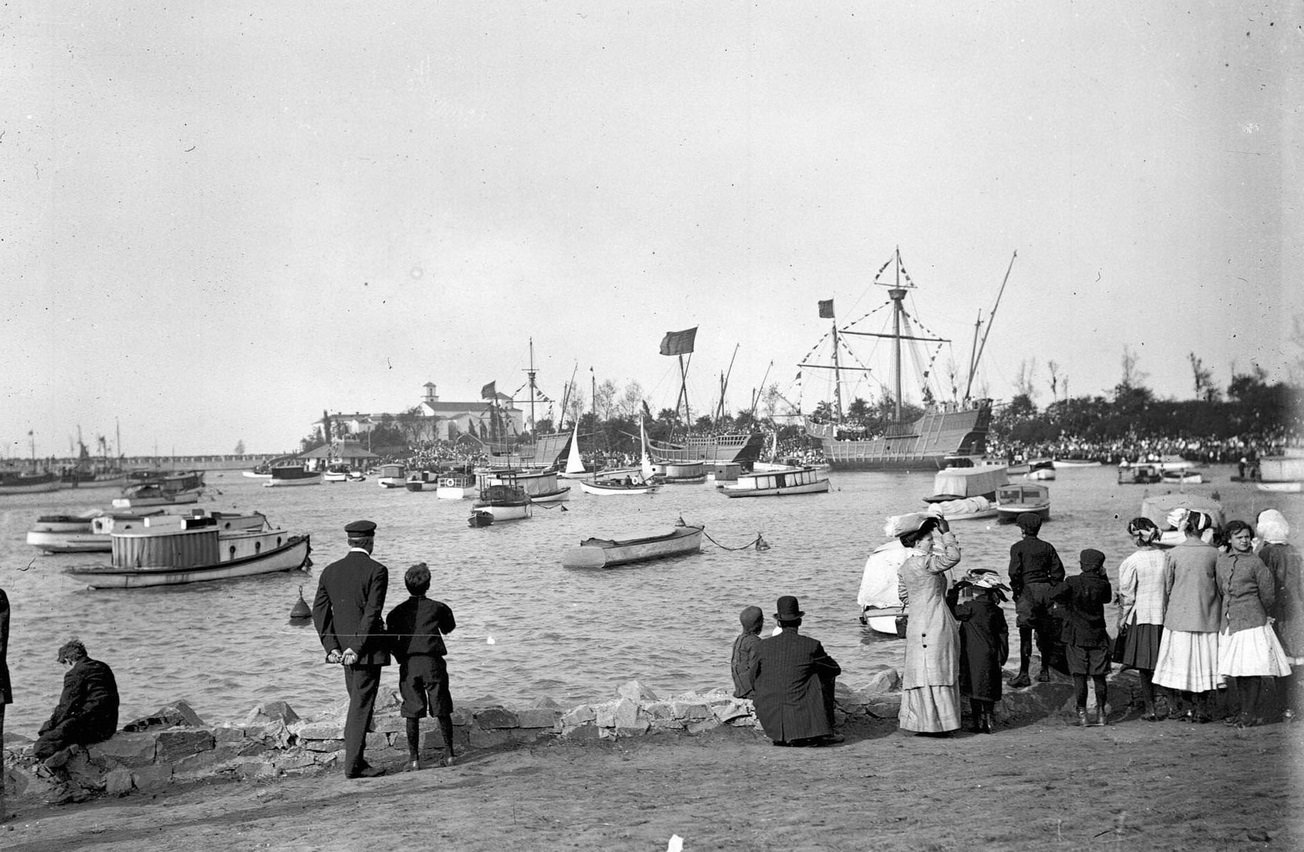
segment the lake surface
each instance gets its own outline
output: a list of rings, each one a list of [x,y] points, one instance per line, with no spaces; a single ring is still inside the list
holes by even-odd
[[[10,598],[12,614],[8,659],[16,702],[8,708],[6,730],[33,737],[57,700],[64,671],[54,660],[58,645],[74,634],[115,670],[122,698],[121,724],[183,698],[207,721],[239,720],[258,703],[284,698],[304,716],[321,710],[345,696],[339,667],[327,665],[313,627],[288,622],[300,588],[311,603],[320,569],[346,552],[344,524],[365,517],[379,524],[375,556],[391,570],[386,612],[407,597],[402,578],[408,565],[425,560],[434,575],[430,594],[453,607],[459,627],[447,638],[454,703],[490,698],[509,704],[548,696],[565,706],[613,697],[619,684],[636,677],[661,695],[731,686],[728,657],[743,606],[760,605],[770,630],[777,596],[795,594],[806,614],[802,631],[821,640],[853,686],[866,680],[875,667],[902,663],[903,643],[862,629],[855,600],[865,558],[882,541],[885,516],[923,509],[922,497],[932,493],[932,473],[833,473],[829,494],[729,500],[707,485],[668,486],[652,496],[603,498],[585,495],[574,484],[565,509],[536,507],[533,518],[473,530],[467,523],[471,501],[438,500],[433,493],[380,489],[375,481],[270,489],[236,472],[212,472],[207,508],[262,512],[288,532],[312,534],[314,570],[153,590],[89,591],[59,572],[65,565],[108,562],[108,554],[46,556],[25,544],[25,534],[38,515],[106,506],[116,492],[102,489],[0,497],[0,583]],[[1079,550],[1092,546],[1105,552],[1111,580],[1131,548],[1124,529],[1146,493],[1164,493],[1166,486],[1117,485],[1113,467],[1061,469],[1051,488],[1052,518],[1041,530],[1074,572]],[[701,554],[612,570],[573,570],[560,567],[560,552],[585,537],[668,530],[679,518],[707,527]],[[1263,508],[1281,508],[1299,539],[1304,520],[1301,495],[1265,494],[1229,481],[1234,466],[1205,468],[1206,484],[1185,486],[1200,495],[1219,491],[1229,517],[1250,520]],[[1018,530],[991,520],[955,522],[966,565],[1005,570]],[[759,532],[771,549],[728,550],[751,543]],[[397,665],[385,672],[382,689],[397,689]]]

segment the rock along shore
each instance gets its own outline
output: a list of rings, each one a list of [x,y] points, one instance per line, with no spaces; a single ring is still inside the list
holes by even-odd
[[[222,780],[260,780],[341,770],[346,699],[324,712],[304,719],[283,700],[255,707],[238,723],[207,724],[182,700],[127,725],[106,742],[73,749],[66,765],[53,771],[32,757],[30,740],[13,747],[21,738],[11,736],[3,760],[9,809],[161,791],[174,785]],[[459,754],[536,744],[553,739],[578,741],[632,738],[654,733],[697,735],[723,726],[753,730],[758,738],[764,738],[749,699],[737,699],[724,689],[661,698],[634,680],[620,686],[614,699],[564,709],[546,698],[521,707],[472,702],[453,713],[455,746]],[[835,715],[839,724],[860,719],[896,719],[900,703],[900,679],[896,669],[884,668],[855,688],[838,682]],[[1007,690],[997,709],[997,720],[1075,719],[1071,682],[1061,678],[1023,690]],[[380,766],[406,760],[407,746],[398,693],[388,690],[378,698],[373,731],[367,735],[367,756]],[[1127,716],[1139,700],[1136,678],[1130,671],[1110,679],[1110,707],[1115,718]],[[428,732],[438,730],[433,718],[422,719],[423,754]]]

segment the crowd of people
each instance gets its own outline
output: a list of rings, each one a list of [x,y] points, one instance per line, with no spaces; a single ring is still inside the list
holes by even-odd
[[[1161,541],[1162,530],[1147,517],[1133,518],[1126,528],[1137,549],[1119,564],[1117,591],[1105,572],[1105,553],[1090,547],[1079,552],[1079,573],[1068,576],[1054,546],[1038,537],[1042,519],[1030,512],[1017,518],[1023,537],[1011,546],[1007,586],[993,569],[973,569],[952,585],[948,576],[962,561],[961,548],[946,519],[935,511],[893,517],[888,528],[908,554],[898,570],[900,598],[907,612],[899,728],[923,736],[948,736],[962,727],[962,699],[968,699],[972,733],[993,733],[995,708],[1003,694],[1003,668],[1010,655],[1009,629],[1001,604],[1013,596],[1020,641],[1020,664],[1008,687],[1031,687],[1030,666],[1034,645],[1041,655],[1037,681],[1050,681],[1052,670],[1066,671],[1074,680],[1077,723],[1084,727],[1109,725],[1108,676],[1115,665],[1138,672],[1145,721],[1212,722],[1215,707],[1225,708],[1225,724],[1250,727],[1297,718],[1304,709],[1304,563],[1298,550],[1288,543],[1289,525],[1277,509],[1261,511],[1254,525],[1236,519],[1219,528],[1206,512],[1177,508],[1167,519],[1177,540]],[[796,634],[803,614],[792,596],[779,598],[776,634],[762,639],[763,615],[754,605],[741,611],[742,632],[733,645],[731,667],[736,697],[751,699],[766,735],[778,745],[819,745],[841,741],[833,719],[833,686],[841,669],[816,640]],[[1117,636],[1111,637],[1104,612],[1111,603],[1118,603]],[[1089,691],[1095,693],[1095,719],[1088,714]],[[1226,701],[1212,700],[1224,688]]]
[[[1264,433],[1227,438],[1195,437],[1145,438],[1139,437],[1106,442],[1089,440],[1071,435],[1064,435],[1052,442],[1020,442],[989,435],[987,443],[987,455],[1013,464],[1039,458],[1087,460],[1110,464],[1146,462],[1177,456],[1189,461],[1212,464],[1233,463],[1269,456],[1281,455],[1287,446],[1298,445],[1301,437],[1298,433],[1284,429],[1275,429]]]

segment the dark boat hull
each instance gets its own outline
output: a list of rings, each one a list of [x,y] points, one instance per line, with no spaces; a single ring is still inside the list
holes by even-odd
[[[941,470],[947,466],[948,460],[958,456],[981,457],[986,449],[986,438],[991,418],[990,402],[985,400],[976,407],[957,411],[940,411],[925,413],[913,422],[893,425],[886,434],[868,439],[837,438],[833,425],[808,425],[808,433],[820,439],[827,462],[832,470],[890,471],[895,470]]]

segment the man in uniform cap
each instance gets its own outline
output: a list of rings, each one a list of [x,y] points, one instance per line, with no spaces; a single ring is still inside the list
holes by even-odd
[[[753,696],[756,714],[766,734],[777,745],[843,742],[843,737],[834,732],[833,694],[836,676],[841,673],[840,666],[827,654],[818,640],[797,634],[803,615],[796,596],[783,596],[778,599],[775,618],[780,628],[779,633],[761,641],[758,653],[752,662]]]
[[[371,558],[376,523],[360,519],[345,526],[350,550],[343,558],[330,564],[322,572],[313,606],[313,618],[329,663],[341,663],[350,700],[344,732],[346,778],[363,778],[384,775],[384,770],[368,765],[363,756],[366,734],[370,727],[382,667],[390,663],[382,614],[388,581],[387,567]]]

